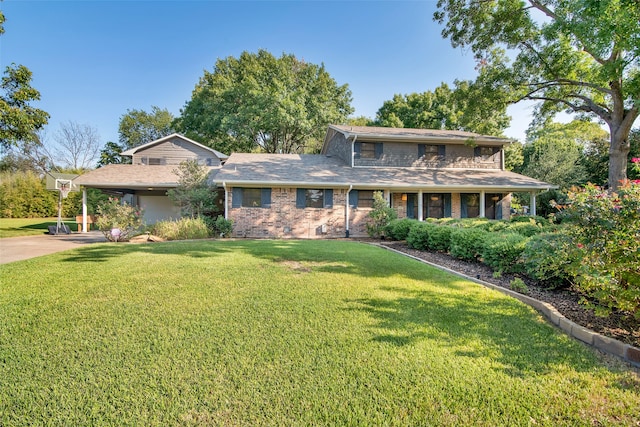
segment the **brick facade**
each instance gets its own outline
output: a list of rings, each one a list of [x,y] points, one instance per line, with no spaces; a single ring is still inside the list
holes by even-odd
[[[296,208],[296,188],[272,188],[271,193],[271,208],[251,207],[229,208],[227,217],[233,221],[233,237],[246,238],[302,238],[307,239],[330,238],[342,238],[346,236],[345,220],[347,193],[347,189],[333,189],[333,208]],[[357,208],[349,207],[349,237],[367,237],[366,225],[371,208]],[[391,193],[392,205],[399,218],[407,218],[407,202],[402,200],[402,193]],[[459,219],[461,215],[460,200],[460,193],[451,193],[451,217]],[[511,194],[503,198],[503,218],[509,218]],[[228,188],[229,207],[231,207],[233,194],[232,188]]]
[[[272,238],[304,238],[308,239],[323,238],[342,238],[346,236],[345,215],[346,211],[347,189],[333,189],[333,208],[296,208],[296,188],[272,188],[271,193],[271,208],[252,208],[248,207],[232,208],[228,209],[228,218],[233,220],[233,237]],[[367,237],[366,228],[367,215],[371,209],[355,208],[349,208],[350,237]],[[228,188],[229,206],[232,206],[233,190]]]

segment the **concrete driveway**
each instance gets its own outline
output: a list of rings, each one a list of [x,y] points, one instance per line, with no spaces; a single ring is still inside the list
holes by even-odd
[[[76,233],[56,235],[45,234],[33,236],[6,238],[0,239],[0,264],[4,264],[49,254],[79,247],[90,243],[107,242],[107,240],[100,231],[90,231],[86,233]]]

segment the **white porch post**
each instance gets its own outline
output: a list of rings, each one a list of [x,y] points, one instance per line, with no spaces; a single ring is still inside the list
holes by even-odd
[[[535,216],[537,214],[536,211],[536,194],[535,192],[531,192],[530,195],[530,214],[531,216]]]
[[[223,182],[224,196],[224,216],[225,220],[228,220],[228,192],[226,184],[226,182]]]
[[[83,187],[82,192],[82,233],[86,233],[87,231],[87,191],[86,187]]]
[[[423,221],[424,220],[423,215],[423,194],[422,190],[419,190],[418,193],[418,219],[419,221]]]
[[[485,218],[484,217],[486,216],[485,209],[485,192],[483,189],[481,192],[480,190],[479,210],[479,217]]]
[[[383,196],[385,200],[386,200],[389,207],[391,207],[391,203],[390,192],[389,190],[384,190],[383,192]]]

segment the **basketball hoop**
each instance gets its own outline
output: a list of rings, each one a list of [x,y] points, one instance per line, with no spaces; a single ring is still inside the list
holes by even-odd
[[[72,181],[67,179],[56,179],[55,182],[55,186],[58,191],[59,191],[61,198],[67,198],[72,186]]]

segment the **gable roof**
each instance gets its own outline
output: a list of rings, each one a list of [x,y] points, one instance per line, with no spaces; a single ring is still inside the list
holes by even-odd
[[[453,142],[464,143],[472,139],[476,143],[483,144],[502,145],[510,143],[512,140],[504,138],[479,134],[465,131],[445,130],[402,128],[397,128],[366,126],[329,125],[329,128],[344,135],[346,139],[355,137],[359,139],[371,141],[376,140],[391,140],[425,142],[432,141]]]
[[[74,184],[94,188],[127,189],[167,189],[177,187],[179,177],[173,172],[177,170],[177,165],[159,165],[155,166],[123,164],[109,164],[84,174],[78,177],[74,180]],[[209,173],[208,182],[212,184],[214,175],[220,170],[220,167],[207,167]]]
[[[553,185],[523,175],[497,169],[447,169],[383,167],[370,168],[350,167],[337,158],[320,155],[233,153],[214,179],[218,185],[253,187],[289,187],[380,189],[392,189],[398,191],[424,190],[470,192],[482,190],[489,190],[509,192],[518,191],[537,191],[551,189]]]
[[[177,138],[211,152],[216,155],[217,159],[226,159],[230,157],[212,148],[192,140],[182,135],[177,133],[172,134],[158,139],[138,146],[124,151],[120,154],[124,156],[132,156],[138,152],[138,151],[146,149],[150,147],[170,140],[174,138]]]

